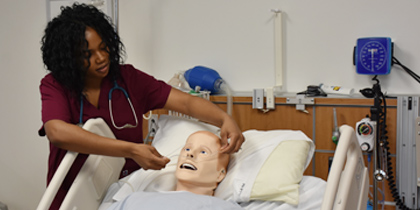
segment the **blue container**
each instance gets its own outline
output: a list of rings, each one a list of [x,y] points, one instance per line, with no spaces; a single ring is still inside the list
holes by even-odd
[[[223,81],[219,74],[215,70],[202,66],[197,66],[193,68],[188,70],[184,73],[184,76],[189,85],[192,89],[195,89],[197,85],[198,86],[202,88],[199,90],[204,90],[211,91],[211,93],[214,93],[220,91],[220,85]]]

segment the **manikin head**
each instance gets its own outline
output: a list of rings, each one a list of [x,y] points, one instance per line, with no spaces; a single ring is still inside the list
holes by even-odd
[[[199,194],[212,196],[219,183],[223,180],[226,175],[228,163],[229,163],[229,154],[220,153],[221,142],[219,137],[212,133],[207,131],[198,131],[189,136],[183,149],[181,150],[175,175],[177,179],[177,191],[187,191]]]

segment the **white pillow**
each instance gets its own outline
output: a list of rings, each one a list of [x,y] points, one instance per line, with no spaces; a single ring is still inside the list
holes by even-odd
[[[205,123],[193,119],[189,119],[175,116],[165,115],[161,115],[158,120],[158,130],[152,142],[152,146],[156,148],[158,152],[165,156],[169,157],[174,155],[178,155],[180,151],[183,147],[188,137],[193,133],[200,130],[206,130],[216,134],[218,134],[220,129],[218,127]]]

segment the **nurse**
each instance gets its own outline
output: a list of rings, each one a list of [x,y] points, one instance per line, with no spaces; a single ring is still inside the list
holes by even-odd
[[[62,8],[61,14],[48,23],[42,41],[42,55],[45,66],[51,72],[42,79],[40,86],[42,105],[42,118],[43,126],[39,131],[39,135],[46,136],[50,142],[50,150],[47,179],[49,183],[67,150],[81,153],[70,170],[54,200],[51,208],[57,210],[88,154],[95,154],[122,157],[126,157],[126,163],[121,172],[121,178],[140,168],[158,170],[164,168],[170,159],[162,156],[154,147],[142,143],[142,115],[151,110],[163,108],[183,113],[220,127],[222,144],[219,152],[226,153],[232,153],[237,152],[244,141],[244,137],[235,121],[227,114],[211,102],[182,92],[129,65],[123,64],[122,57],[124,47],[109,18],[94,7],[76,3],[69,7]],[[102,117],[112,130],[117,139],[109,139],[83,130],[79,125],[91,118]]]

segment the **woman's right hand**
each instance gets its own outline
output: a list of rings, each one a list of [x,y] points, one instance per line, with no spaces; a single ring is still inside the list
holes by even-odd
[[[154,170],[159,170],[165,168],[166,164],[169,163],[170,159],[161,155],[156,149],[156,148],[146,144],[136,144],[132,152],[131,158],[145,170],[151,169]]]
[[[47,136],[51,143],[60,148],[86,154],[94,154],[121,157],[125,157],[133,159],[139,165],[146,170],[150,169],[157,170],[163,169],[170,160],[168,158],[164,157],[153,147],[149,145],[130,142],[100,136],[85,130],[76,125],[70,124],[60,120],[50,120],[44,125]]]

